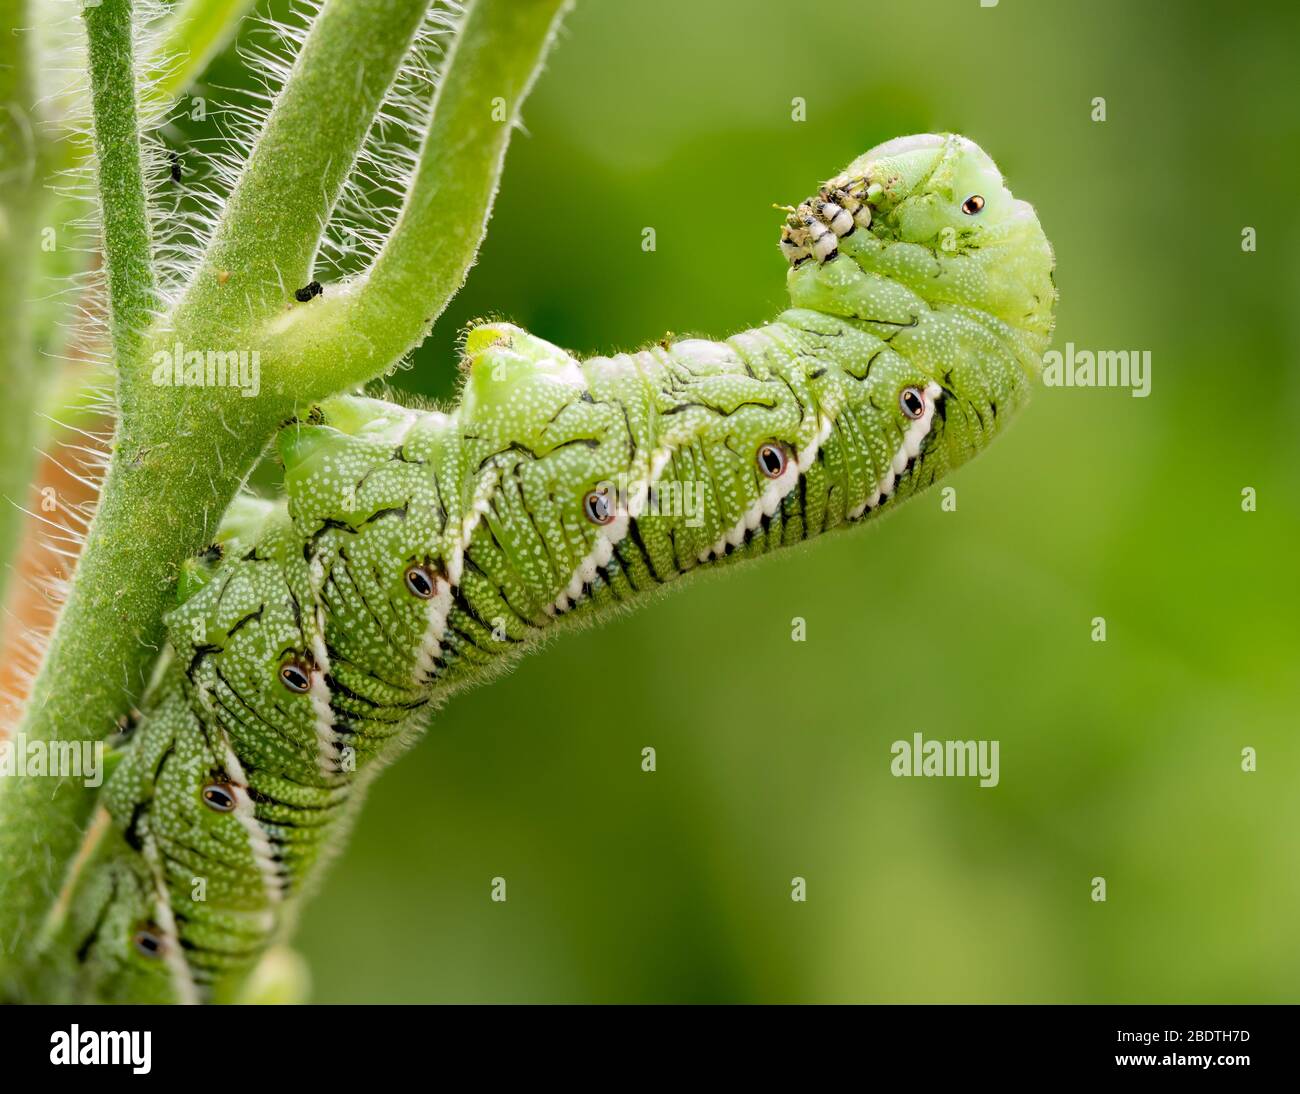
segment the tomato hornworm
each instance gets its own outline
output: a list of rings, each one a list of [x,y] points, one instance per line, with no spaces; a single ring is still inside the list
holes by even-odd
[[[333,398],[280,432],[285,498],[276,503],[241,499],[228,516],[217,544],[186,566],[169,624],[170,648],[138,715],[117,746],[99,812],[45,936],[44,992],[51,998],[182,1002],[234,1000],[269,943],[287,933],[295,901],[343,835],[371,776],[415,737],[447,694],[504,664],[557,627],[611,612],[693,571],[727,565],[870,519],[916,494],[982,449],[1025,400],[1051,334],[1056,296],[1053,253],[1031,205],[1012,197],[990,157],[961,136],[918,135],[889,142],[862,156],[789,214],[781,235],[792,305],[771,323],[717,342],[691,338],[586,361],[507,323],[482,323],[467,333],[461,399],[445,413],[350,396]]]

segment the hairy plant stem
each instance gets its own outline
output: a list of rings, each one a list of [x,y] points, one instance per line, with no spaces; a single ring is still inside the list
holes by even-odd
[[[521,107],[571,0],[481,0],[470,4],[451,54],[444,62],[431,126],[422,149],[416,175],[392,234],[369,272],[301,309],[275,316],[265,325],[266,346],[295,375],[307,377],[331,392],[345,389],[355,375],[376,376],[424,340],[438,316],[465,280],[485,233],[506,150]]]
[[[138,182],[139,136],[121,82],[130,83],[129,0],[108,0],[88,13],[96,131],[120,406],[118,433],[100,504],[21,729],[28,740],[103,739],[139,695],[164,638],[162,621],[181,563],[209,543],[217,522],[280,422],[311,402],[385,373],[421,338],[463,280],[482,237],[516,111],[554,34],[565,0],[471,0],[453,59],[443,73],[431,130],[406,208],[370,279],[308,304],[295,304],[291,292],[308,278],[322,230],[384,93],[398,69],[428,0],[326,0],[188,289],[171,315],[152,317],[152,273],[135,270],[148,232],[134,214],[145,198]],[[47,778],[6,779],[0,798],[0,956],[13,983],[82,835],[92,797],[78,785]],[[262,390],[252,399],[233,388],[171,387],[152,383],[153,361],[179,344],[187,350],[257,350]],[[492,119],[498,96],[510,103],[506,122]]]
[[[6,337],[0,345],[0,381],[6,397],[0,405],[0,606],[4,605],[7,579],[25,529],[20,506],[28,495],[38,448],[62,431],[94,427],[102,375],[67,358],[73,308],[59,288],[83,269],[84,254],[66,238],[71,225],[86,213],[86,197],[73,191],[56,195],[46,185],[49,180],[66,181],[91,158],[92,142],[70,131],[60,116],[34,118],[37,93],[31,78],[33,30],[26,0],[0,0],[4,26],[17,29],[0,40],[0,105],[0,157],[0,206],[10,234],[0,233],[0,305]],[[254,0],[180,0],[159,24],[156,48],[145,64],[141,117],[163,117],[230,39]],[[47,246],[41,236],[42,230],[51,232]]]
[[[131,0],[102,0],[101,4],[83,10],[87,36],[102,239],[107,277],[112,351],[119,366],[138,357],[140,345],[158,307],[153,263],[151,229],[145,193],[135,89]]]
[[[133,359],[151,319],[156,301],[148,215],[145,200],[135,100],[131,0],[108,0],[83,12],[87,36],[101,212],[113,348],[118,361]],[[30,937],[63,863],[74,848],[85,816],[85,796],[59,779],[7,778],[0,794],[0,860],[7,864],[0,899],[0,952],[11,954],[21,938]],[[84,634],[103,642],[111,620],[119,618],[115,582],[102,572],[107,550],[88,551],[74,595],[58,625],[48,661],[59,667],[59,650],[69,648],[78,663],[68,665],[75,690],[64,692],[65,674],[46,672],[38,678],[20,734],[46,740],[85,736],[101,740],[111,729],[122,702],[121,688],[110,683],[113,675],[95,671],[93,654],[76,648]],[[118,507],[106,493],[105,517]],[[96,725],[100,711],[108,715],[108,726]],[[111,612],[101,611],[105,597],[114,601]],[[124,648],[132,645],[129,632],[120,636]],[[105,701],[104,690],[115,691],[111,705]]]
[[[305,41],[207,249],[175,314],[174,325],[181,329],[237,327],[245,330],[294,301],[291,292],[307,284],[321,234],[383,98],[405,56],[430,0],[327,0]]]
[[[0,388],[5,396],[0,406],[0,610],[6,605],[11,573],[25,530],[24,512],[37,464],[37,449],[52,431],[41,415],[49,411],[73,428],[92,424],[97,378],[90,369],[59,368],[67,347],[63,327],[69,323],[67,301],[50,289],[80,270],[79,254],[59,233],[85,212],[85,199],[72,193],[55,196],[44,184],[51,176],[65,175],[87,161],[92,144],[57,131],[58,119],[37,117],[31,6],[27,0],[0,0],[0,24],[12,31],[0,37],[0,231],[0,363]],[[145,113],[164,113],[230,38],[253,0],[180,0],[159,28],[159,45],[148,62]],[[61,388],[67,396],[46,406]],[[46,229],[52,233],[46,246],[41,234]],[[4,655],[4,636],[0,634],[0,656]],[[68,376],[79,377],[73,391]]]

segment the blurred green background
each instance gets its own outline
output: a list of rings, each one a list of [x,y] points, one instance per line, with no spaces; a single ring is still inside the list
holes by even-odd
[[[1299,18],[1292,4],[1157,4],[950,0],[889,5],[778,0],[581,0],[526,109],[479,265],[400,385],[442,397],[454,389],[456,330],[477,315],[501,315],[582,354],[634,348],[668,331],[721,335],[770,318],[784,300],[776,202],[796,202],[864,149],[901,133],[955,129],[981,142],[1038,212],[1058,254],[1058,346],[1152,351],[1152,396],[1117,390],[1044,389],[1003,440],[957,475],[958,511],[945,514],[935,491],[878,526],[701,582],[617,622],[556,643],[492,686],[455,698],[415,751],[378,780],[355,833],[300,926],[319,1001],[1297,1001],[1300,997],[1300,742],[1297,738],[1300,500],[1296,181],[1300,163]],[[1001,741],[1001,785],[890,776],[890,744],[914,734]],[[216,85],[241,78],[228,57],[210,77]],[[790,901],[791,877],[807,878],[807,903]],[[1258,252],[1241,252],[1242,227],[1257,228]],[[1090,641],[1092,617],[1107,618],[1108,641]],[[489,900],[495,876],[508,880],[508,902]],[[658,772],[639,769],[646,745],[657,748]],[[1258,490],[1258,512],[1241,511],[1244,486]],[[1092,877],[1106,877],[1107,902],[1091,900]],[[807,642],[790,641],[794,616],[807,620]],[[1245,746],[1258,750],[1258,771],[1240,770]],[[1094,96],[1106,98],[1107,121],[1090,120]],[[790,120],[794,96],[807,100],[807,121]],[[640,249],[645,226],[657,230],[657,250]]]

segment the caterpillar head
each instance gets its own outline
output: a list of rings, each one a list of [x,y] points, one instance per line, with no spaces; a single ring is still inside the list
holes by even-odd
[[[1035,355],[1041,354],[1050,338],[1056,297],[1053,253],[1032,205],[1013,196],[995,163],[977,144],[959,135],[923,134],[893,139],[860,156],[790,214],[782,235],[782,251],[792,263],[791,290],[795,297],[830,277],[821,294],[838,298],[839,308],[815,305],[838,314],[869,320],[853,292],[855,278],[829,272],[844,256],[865,274],[882,276],[931,305],[962,305],[983,311],[1023,333]]]
[[[864,358],[881,350],[904,358],[914,373],[908,384],[939,391],[918,474],[955,467],[985,445],[1028,395],[1030,380],[1042,371],[1042,354],[1050,340],[1056,296],[1052,251],[1032,206],[1012,195],[989,155],[962,136],[925,134],[892,140],[862,155],[790,214],[781,245],[792,266],[787,283],[798,315],[814,312],[834,318],[864,340]],[[900,390],[871,392],[879,406],[892,405]]]

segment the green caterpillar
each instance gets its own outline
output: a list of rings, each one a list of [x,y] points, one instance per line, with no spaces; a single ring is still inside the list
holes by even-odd
[[[586,362],[507,323],[479,325],[465,339],[467,370],[459,406],[444,414],[348,396],[331,401],[280,433],[286,500],[278,504],[241,501],[228,517],[219,545],[186,568],[169,625],[170,651],[102,791],[102,808],[46,935],[47,996],[114,1001],[223,1001],[235,999],[263,952],[289,929],[295,901],[340,839],[370,777],[415,737],[445,695],[517,655],[559,624],[615,610],[688,573],[745,559],[871,518],[912,496],[982,449],[1026,398],[1051,334],[1055,298],[1052,251],[1031,206],[1012,197],[990,157],[965,137],[924,135],[895,140],[866,153],[789,214],[782,236],[792,306],[771,323],[718,342],[691,339]]]

